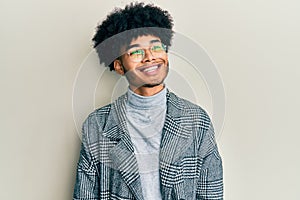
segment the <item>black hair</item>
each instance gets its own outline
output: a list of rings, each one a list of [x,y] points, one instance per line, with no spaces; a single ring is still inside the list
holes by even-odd
[[[130,3],[123,9],[119,8],[115,8],[106,18],[101,24],[97,26],[95,35],[92,40],[94,43],[94,47],[96,50],[100,59],[100,63],[103,63],[107,66],[109,66],[110,70],[114,70],[113,62],[112,61],[119,57],[121,46],[129,45],[132,40],[140,36],[148,35],[152,35],[160,38],[165,45],[170,46],[173,35],[173,20],[170,14],[166,11],[152,4],[136,3]],[[110,41],[106,42],[105,40]]]

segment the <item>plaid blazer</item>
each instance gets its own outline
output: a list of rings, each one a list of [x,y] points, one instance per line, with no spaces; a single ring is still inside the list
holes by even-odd
[[[218,200],[223,199],[223,183],[222,162],[219,154],[214,136],[213,126],[207,114],[202,108],[183,99],[168,91],[167,94],[167,112],[162,134],[159,163],[160,183],[162,200],[193,200],[197,199],[204,200]],[[77,174],[73,197],[74,200],[126,200],[130,199],[143,200],[140,177],[137,162],[134,153],[133,145],[126,127],[126,107],[127,95],[125,94],[119,98],[113,103],[96,110],[88,116],[83,125],[82,145],[77,170]]]

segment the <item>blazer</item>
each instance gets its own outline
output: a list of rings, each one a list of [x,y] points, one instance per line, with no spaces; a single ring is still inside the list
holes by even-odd
[[[210,200],[223,199],[223,178],[222,161],[215,140],[213,127],[210,118],[202,108],[167,91],[167,112],[162,132],[162,136],[159,159],[159,169],[161,194],[163,200]],[[96,110],[89,115],[83,124],[82,131],[82,145],[77,170],[76,180],[73,197],[74,200],[127,200],[132,199],[139,200],[143,200],[139,170],[135,156],[132,142],[126,126],[126,110],[127,94],[124,94],[113,103]]]

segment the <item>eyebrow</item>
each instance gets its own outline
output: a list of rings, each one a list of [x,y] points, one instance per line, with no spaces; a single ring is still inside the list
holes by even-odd
[[[139,44],[132,44],[134,45],[129,45],[126,49],[126,51],[132,48],[137,47],[141,47],[141,45]],[[160,40],[156,39],[154,40],[152,40],[148,43],[152,44],[158,42],[162,42]]]

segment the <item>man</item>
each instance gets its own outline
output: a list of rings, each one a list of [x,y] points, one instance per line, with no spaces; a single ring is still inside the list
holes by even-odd
[[[74,199],[108,199],[167,200],[184,199],[188,200],[201,199],[223,199],[223,185],[222,162],[216,145],[212,123],[207,114],[202,108],[178,97],[167,89],[164,82],[169,70],[169,66],[167,50],[171,43],[173,22],[169,13],[153,5],[146,5],[141,3],[127,5],[124,9],[115,9],[98,27],[93,40],[101,62],[107,65],[118,74],[126,76],[129,86],[127,93],[118,98],[115,102],[96,110],[90,114],[83,124],[82,147],[78,164],[77,177],[74,192]]]

